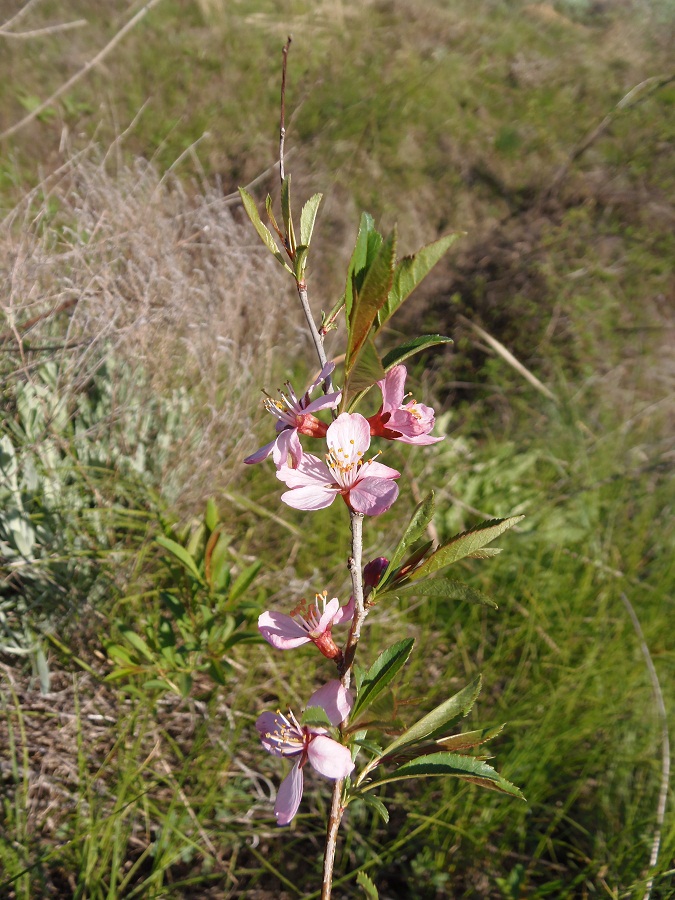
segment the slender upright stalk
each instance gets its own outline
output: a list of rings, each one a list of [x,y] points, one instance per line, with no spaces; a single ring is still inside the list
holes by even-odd
[[[347,689],[350,685],[353,659],[360,636],[361,628],[367,614],[365,606],[362,574],[363,514],[350,511],[352,542],[352,551],[348,563],[352,581],[352,589],[355,605],[355,609],[349,634],[344,651],[341,676],[342,685]],[[321,900],[330,900],[338,832],[344,810],[342,803],[343,779],[334,782],[330,814],[328,820],[324,859]]]
[[[279,162],[280,180],[282,185],[285,177],[284,158],[284,148],[286,131],[285,126],[285,102],[286,80],[287,62],[288,52],[293,38],[289,35],[282,51],[282,71],[281,94],[280,128],[279,147]]]

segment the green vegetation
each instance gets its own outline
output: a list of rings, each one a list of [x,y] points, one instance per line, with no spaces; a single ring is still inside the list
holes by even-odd
[[[271,809],[281,765],[260,750],[253,724],[261,709],[303,702],[315,687],[310,668],[247,639],[263,603],[286,611],[317,589],[347,598],[344,531],[336,542],[331,515],[282,509],[274,472],[240,465],[266,432],[255,411],[259,388],[306,377],[313,362],[275,261],[265,259],[239,206],[221,199],[271,166],[276,156],[280,48],[291,31],[287,151],[296,202],[323,190],[308,281],[314,308],[329,310],[339,294],[363,207],[388,232],[397,219],[402,252],[457,229],[468,231],[391,326],[406,335],[406,314],[456,341],[411,372],[417,397],[434,398],[444,442],[424,450],[387,446],[386,462],[410,476],[415,489],[365,529],[366,559],[390,549],[417,500],[439,484],[435,528],[441,540],[487,517],[526,514],[493,560],[459,562],[463,582],[494,597],[500,609],[428,599],[385,599],[368,620],[368,647],[413,637],[417,644],[393,713],[407,723],[482,672],[484,691],[465,725],[507,726],[492,743],[497,771],[524,790],[527,804],[446,778],[385,787],[393,815],[387,825],[364,803],[350,806],[338,852],[335,897],[368,896],[370,878],[384,898],[644,897],[650,875],[652,899],[672,897],[675,820],[669,791],[658,866],[648,869],[661,781],[662,728],[643,654],[622,597],[630,601],[640,621],[673,720],[673,617],[672,338],[672,84],[644,86],[641,103],[621,111],[556,184],[556,174],[582,140],[636,84],[666,73],[675,20],[668,4],[456,2],[278,3],[163,0],[93,72],[0,148],[0,206],[6,216],[0,246],[0,771],[0,898],[316,897],[328,791],[322,779],[308,777],[304,802],[291,830],[276,829]],[[133,14],[127,3],[45,2],[16,24],[16,31],[84,17],[87,26],[23,40],[0,38],[0,131],[10,127],[91,58]],[[478,323],[546,384],[556,399],[548,399],[477,336],[470,323]],[[278,184],[272,173],[249,190],[258,201]],[[298,360],[294,373],[279,370],[281,344]]]

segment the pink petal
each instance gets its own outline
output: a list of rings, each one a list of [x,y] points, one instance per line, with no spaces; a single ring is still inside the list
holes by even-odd
[[[302,459],[303,453],[296,428],[285,428],[278,436],[276,440],[273,455],[274,462],[278,469],[282,466],[286,466],[290,457],[292,464],[291,468],[296,468]]]
[[[244,459],[244,464],[253,464],[261,462],[268,458],[273,451],[276,445],[276,438],[275,440],[262,447],[254,453]]]
[[[332,361],[328,361],[322,369],[318,376],[312,383],[307,390],[307,394],[311,394],[314,389],[320,384],[324,382],[329,375],[331,375],[335,368],[335,363]]]
[[[311,454],[304,453],[297,467],[293,468],[283,464],[277,471],[277,478],[282,481],[290,488],[303,487],[317,482],[321,484],[329,484],[333,482],[333,477],[325,463]]]
[[[349,492],[349,505],[354,511],[373,516],[381,514],[388,510],[395,501],[398,495],[398,486],[392,481],[388,479],[365,478],[356,484],[354,488]]]
[[[329,448],[340,461],[349,464],[357,463],[363,456],[370,446],[370,426],[366,419],[360,414],[341,413],[328,428],[326,438]]]
[[[322,707],[325,711],[331,724],[337,726],[347,717],[353,705],[353,699],[349,691],[345,689],[339,680],[333,679],[314,692],[307,703],[307,707],[318,706]]]
[[[317,631],[322,634],[332,625],[340,609],[339,601],[338,598],[334,598],[326,605],[325,610],[320,619]]]
[[[434,444],[444,439],[444,436],[436,437],[427,434],[423,434],[412,436],[407,436],[402,434],[398,437],[394,439],[407,444],[419,445],[420,446]]]
[[[347,604],[339,609],[333,620],[333,624],[336,625],[352,620],[354,613],[355,604],[354,597],[351,596]]]
[[[341,390],[324,395],[308,404],[304,409],[304,413],[313,413],[325,409],[338,407],[342,395]]]
[[[378,382],[382,392],[383,400],[383,412],[392,412],[400,407],[404,396],[404,386],[407,375],[407,371],[405,366],[401,364],[392,368],[386,375],[385,379]]]
[[[259,616],[258,627],[265,640],[277,649],[284,650],[293,649],[311,641],[306,632],[291,616],[272,611],[266,611]]]
[[[277,820],[277,824],[281,826],[289,824],[296,814],[299,807],[303,791],[303,772],[298,761],[293,767],[288,775],[282,782],[278,791],[274,811]]]
[[[326,736],[318,735],[310,741],[307,751],[309,762],[318,773],[330,779],[338,779],[346,777],[353,771],[354,765],[349,748]]]
[[[356,480],[359,481],[363,478],[393,479],[400,477],[400,472],[394,469],[376,461],[375,459],[371,459],[362,467],[360,477]]]
[[[318,485],[308,485],[310,486],[296,488],[283,493],[280,499],[288,505],[294,508],[304,510],[316,510],[324,508],[331,505],[337,495],[337,489]]]

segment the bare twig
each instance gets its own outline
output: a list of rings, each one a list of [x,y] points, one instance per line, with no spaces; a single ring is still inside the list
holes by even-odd
[[[510,365],[541,393],[556,404],[558,402],[557,398],[550,389],[546,386],[518,360],[513,355],[503,344],[489,334],[477,324],[460,315],[458,318],[465,324],[471,328],[494,350]]]
[[[34,120],[83,77],[103,61],[108,55],[126,35],[130,31],[144,18],[147,13],[159,4],[162,0],[149,0],[114,36],[105,46],[77,72],[57,89],[52,95],[40,104],[21,120],[0,134],[0,140],[10,137]]]
[[[284,162],[284,147],[286,130],[285,127],[285,104],[286,78],[288,53],[293,38],[289,35],[285,44],[282,50],[282,71],[281,94],[280,127],[279,150],[279,165],[280,181],[283,183],[285,177]]]
[[[59,32],[66,31],[81,27],[88,24],[87,20],[81,19],[69,22],[56,24],[22,32],[14,32],[6,30],[6,26],[0,28],[0,37],[14,39],[26,39],[50,35]]]
[[[632,88],[601,121],[579,142],[563,165],[559,167],[548,188],[543,194],[544,198],[548,198],[559,188],[572,166],[610,126],[621,111],[632,108],[645,100],[658,90],[675,80],[675,74],[670,74],[650,77]]]
[[[6,30],[16,23],[27,14],[27,12],[40,0],[28,0],[28,2],[22,7],[9,19],[3,23],[2,30]]]
[[[621,592],[620,596],[634,627],[651,681],[652,689],[662,728],[662,775],[656,815],[656,825],[652,845],[649,867],[652,871],[657,864],[660,846],[662,829],[664,821],[667,797],[669,789],[670,769],[670,746],[667,713],[659,680],[649,649],[644,637],[639,620],[630,601],[625,593]],[[654,878],[652,874],[647,883],[643,900],[650,900]]]

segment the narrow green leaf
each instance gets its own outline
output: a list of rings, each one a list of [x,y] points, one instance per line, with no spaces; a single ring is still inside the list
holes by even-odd
[[[424,335],[405,342],[387,353],[383,358],[382,363],[386,371],[388,371],[408,358],[430,347],[444,344],[453,343],[452,339],[441,335]]]
[[[122,628],[121,631],[124,637],[132,647],[142,654],[147,659],[151,662],[156,662],[156,658],[143,638],[135,632],[129,628]]]
[[[379,900],[379,895],[376,886],[365,872],[359,872],[356,879],[357,883],[363,888],[366,900]],[[385,822],[388,822],[388,812],[386,815]],[[385,811],[386,813],[386,808],[383,807]]]
[[[413,255],[405,257],[398,262],[394,273],[393,282],[386,302],[378,312],[376,328],[378,331],[384,324],[396,311],[418,285],[445,254],[451,246],[464,232],[460,232],[447,235],[432,243],[423,247]]]
[[[384,593],[387,582],[393,573],[397,570],[405,555],[408,548],[423,535],[427,527],[433,518],[435,510],[434,494],[432,490],[417,506],[405,531],[391,557],[387,568],[381,579],[380,584],[375,590],[374,596]]]
[[[320,192],[310,197],[303,207],[301,214],[300,229],[300,236],[301,244],[309,247],[314,227],[318,209],[323,195]]]
[[[263,242],[279,262],[292,274],[292,271],[286,262],[284,256],[280,251],[271,233],[261,220],[255,201],[245,189],[239,187],[239,192],[246,212],[253,225]]]
[[[299,245],[296,249],[295,259],[293,261],[293,268],[296,280],[300,282],[304,280],[304,278],[307,262],[309,248],[305,245]]]
[[[475,528],[454,537],[440,547],[417,569],[411,575],[411,579],[417,579],[425,577],[478,551],[525,517],[521,515],[503,519],[497,519],[484,522]]]
[[[229,601],[233,602],[243,595],[251,584],[259,572],[262,566],[262,560],[256,560],[253,564],[245,569],[235,580],[230,590],[229,597]]]
[[[413,648],[414,639],[410,638],[399,641],[381,653],[366,674],[356,698],[351,715],[355,718],[372,703],[379,694],[384,690],[407,661]]]
[[[432,741],[426,741],[397,751],[387,760],[398,763],[423,755],[444,751],[458,752],[473,749],[490,740],[500,734],[504,726],[499,726],[437,738]]]
[[[389,821],[389,813],[383,802],[378,798],[369,794],[362,794],[357,798],[364,802],[369,808],[373,809],[378,816],[383,820],[386,825]]]
[[[293,255],[296,248],[296,243],[292,219],[290,192],[291,177],[289,173],[284,179],[281,185],[281,202],[282,216],[286,232],[289,247]]]
[[[348,377],[343,390],[343,408],[352,410],[354,406],[349,403],[358,393],[365,393],[374,383],[385,378],[385,373],[378,353],[370,337],[365,342],[355,364]]]
[[[439,577],[420,580],[409,581],[402,584],[392,584],[383,594],[402,598],[412,596],[423,596],[460,602],[475,603],[498,608],[496,602],[486,594],[465,584],[446,577]],[[378,595],[378,600],[382,599],[383,593]]]
[[[435,734],[439,734],[460,716],[464,716],[470,711],[481,689],[481,676],[477,678],[455,695],[442,703],[421,719],[396,739],[386,748],[383,759],[387,758],[396,750],[410,746]]]
[[[265,205],[268,218],[273,227],[277,233],[281,236],[281,231],[275,218],[273,210],[272,199],[269,193],[266,198]]]
[[[126,666],[135,666],[134,662],[128,651],[118,644],[107,644],[105,648],[108,655],[117,665],[122,664]]]
[[[185,548],[171,539],[163,535],[161,535],[156,538],[157,543],[172,554],[186,569],[190,574],[198,580],[203,583],[203,579],[197,568],[195,561]]]
[[[305,709],[301,718],[301,724],[307,726],[325,727],[329,728],[333,726],[325,710],[321,707],[317,706],[312,706]]]
[[[356,358],[368,336],[380,308],[386,301],[393,279],[396,248],[396,229],[394,229],[387,239],[383,241],[375,258],[368,268],[361,290],[354,296],[348,322],[349,333],[345,361],[345,372],[349,373],[354,364]]]
[[[454,753],[440,752],[419,757],[403,764],[390,774],[384,775],[367,785],[362,790],[367,791],[386,783],[411,778],[436,776],[455,777],[514,796],[520,799],[524,799],[520,790],[497,773],[492,767],[482,760]]]
[[[212,497],[207,500],[204,521],[208,530],[212,533],[216,528],[220,520],[217,506]]]

